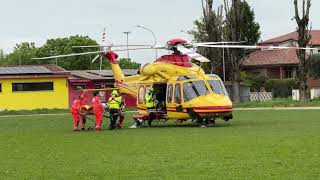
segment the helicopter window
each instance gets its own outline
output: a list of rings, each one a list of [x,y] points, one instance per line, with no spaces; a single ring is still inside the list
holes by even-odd
[[[215,94],[225,95],[228,96],[228,94],[221,80],[209,80],[208,82],[210,85],[212,89]]]
[[[171,83],[169,86],[168,84],[167,97],[167,101],[169,104],[172,100],[173,92],[173,86]]]
[[[139,90],[139,95],[138,100],[139,104],[143,104],[144,100],[144,87],[140,87]]]
[[[184,95],[184,101],[186,102],[191,100],[197,97],[209,94],[209,91],[204,82],[205,81],[191,81],[193,82],[188,82],[184,83],[183,87]]]
[[[175,98],[175,103],[181,103],[181,88],[180,84],[176,84],[175,87],[175,96],[174,94]]]
[[[196,79],[196,77],[194,76],[179,76],[177,79],[177,81],[181,81],[185,80]]]

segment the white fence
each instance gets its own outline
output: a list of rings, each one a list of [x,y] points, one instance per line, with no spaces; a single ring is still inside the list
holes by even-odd
[[[251,92],[250,95],[250,101],[267,101],[272,100],[273,97],[272,92]]]
[[[311,101],[313,99],[315,99],[320,97],[320,89],[310,89],[310,97]],[[292,99],[294,100],[299,101],[299,91],[298,89],[294,89],[293,91],[292,89]]]

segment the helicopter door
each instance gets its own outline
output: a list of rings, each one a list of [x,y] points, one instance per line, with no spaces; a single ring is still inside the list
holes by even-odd
[[[166,94],[167,84],[163,83],[164,84],[154,84],[153,86],[156,100],[157,100],[156,108],[159,113],[166,113]]]
[[[181,112],[183,111],[181,103],[182,103],[181,87],[181,85],[179,84],[175,84],[174,93],[174,102],[176,109],[177,112]]]

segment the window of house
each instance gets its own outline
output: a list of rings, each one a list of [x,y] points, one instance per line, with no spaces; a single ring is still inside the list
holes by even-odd
[[[285,68],[284,71],[284,79],[294,78],[293,77],[293,68]]]
[[[170,103],[171,103],[173,95],[173,86],[171,83],[169,86],[168,84],[167,97],[167,102]]]
[[[86,84],[74,84],[74,90],[86,89]]]
[[[0,94],[2,91],[2,84],[0,82]]]
[[[31,91],[50,91],[54,90],[53,82],[39,82],[35,83],[12,83],[12,92],[16,92]]]
[[[180,84],[176,84],[175,87],[175,91],[174,98],[175,96],[174,100],[175,98],[175,103],[181,103],[181,88]]]
[[[94,89],[102,89],[102,85],[100,84],[94,84]]]
[[[252,75],[256,75],[256,76],[261,74],[259,73],[261,72],[252,72]]]

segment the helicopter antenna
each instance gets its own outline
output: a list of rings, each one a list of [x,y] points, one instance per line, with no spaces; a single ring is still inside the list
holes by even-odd
[[[106,28],[103,29],[102,40],[102,45],[105,45],[105,37],[106,33],[104,32],[106,32]],[[102,69],[102,60],[103,60],[101,55],[100,58],[100,72]],[[105,50],[105,47],[102,49]]]

